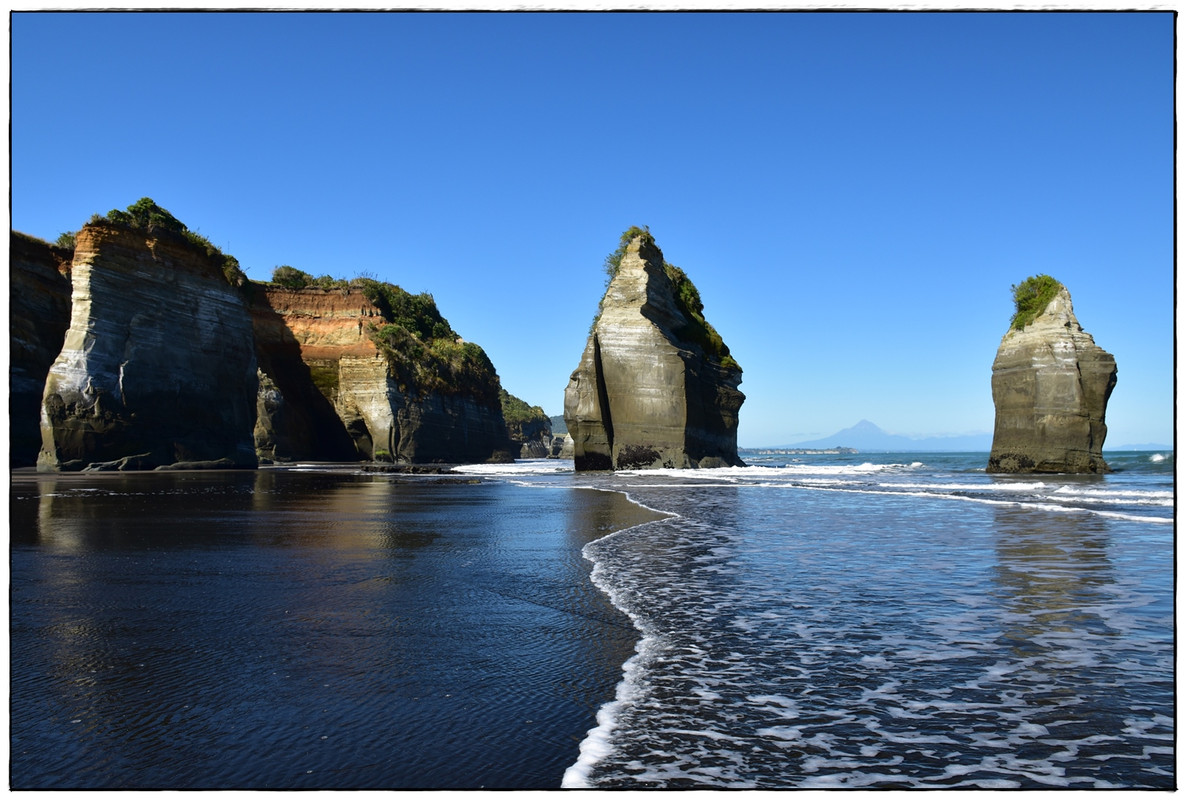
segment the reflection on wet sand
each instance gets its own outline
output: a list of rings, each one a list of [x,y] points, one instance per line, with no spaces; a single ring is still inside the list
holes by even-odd
[[[653,517],[616,493],[585,491],[524,492],[502,484],[403,479],[343,471],[262,470],[251,472],[18,476],[12,486],[12,783],[27,788],[346,788],[555,787],[600,705],[610,699],[637,631],[592,584],[580,548],[591,539]]]

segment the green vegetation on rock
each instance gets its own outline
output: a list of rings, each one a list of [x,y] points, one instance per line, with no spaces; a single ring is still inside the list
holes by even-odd
[[[358,287],[369,300],[377,306],[387,322],[400,325],[422,340],[455,339],[457,335],[440,313],[430,293],[411,294],[396,285],[360,276],[351,282],[351,286]]]
[[[1046,308],[1056,295],[1062,286],[1060,282],[1048,275],[1041,274],[1027,278],[1023,283],[1011,286],[1015,307],[1015,311],[1010,324],[1011,329],[1020,330],[1034,321]]]
[[[741,370],[740,366],[731,355],[721,336],[705,318],[703,314],[703,305],[698,291],[684,271],[676,266],[664,261],[664,270],[674,286],[676,300],[688,323],[675,333],[683,339],[697,344],[712,358],[720,362],[722,366]]]
[[[223,252],[205,237],[190,229],[165,209],[156,204],[151,198],[143,197],[123,211],[116,209],[109,211],[105,217],[94,215],[90,221],[95,222],[103,220],[115,223],[129,229],[136,230],[155,235],[163,234],[188,243],[200,251],[220,267],[227,282],[234,287],[245,288],[250,284],[237,259]]]
[[[498,402],[499,381],[494,367],[482,348],[476,344],[455,338],[421,339],[398,322],[390,322],[369,327],[370,337],[387,359],[398,381],[401,391],[419,395],[430,392],[448,395],[462,395],[471,397],[485,405],[492,405]]]
[[[530,406],[524,401],[510,394],[504,389],[500,388],[499,393],[504,419],[509,424],[522,424],[540,420],[549,420],[541,406]]]
[[[350,288],[351,282],[344,279],[336,279],[328,275],[315,278],[310,274],[288,265],[282,265],[276,267],[273,271],[271,282],[276,285],[291,289],[318,288],[326,290],[339,289],[339,290]]]

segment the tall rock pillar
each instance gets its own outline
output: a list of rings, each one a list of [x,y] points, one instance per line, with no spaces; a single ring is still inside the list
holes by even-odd
[[[1114,357],[1095,344],[1093,337],[1082,329],[1074,314],[1069,292],[1060,285],[1052,300],[1032,322],[1019,329],[1011,329],[1002,340],[993,365],[992,391],[996,413],[993,443],[987,470],[991,473],[1100,473],[1109,471],[1101,453],[1106,433],[1105,415],[1107,402],[1116,383],[1117,370]]]
[[[662,254],[648,233],[631,239],[609,285],[579,365],[571,377],[565,393],[564,417],[573,441],[575,470],[709,467],[741,465],[736,446],[738,411],[745,397],[738,389],[742,372],[714,330],[704,320],[698,294],[682,271],[665,263]]]
[[[77,234],[72,269],[71,319],[62,348],[46,377],[41,410],[42,445],[37,467],[43,471],[91,469],[140,469],[201,461],[240,467],[256,467],[253,435],[257,398],[257,370],[250,317],[245,299],[207,254],[175,235],[137,230],[101,220],[87,224]]]

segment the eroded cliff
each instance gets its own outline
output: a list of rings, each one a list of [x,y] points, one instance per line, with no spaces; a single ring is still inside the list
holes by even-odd
[[[992,367],[992,392],[996,412],[993,442],[987,471],[993,473],[1100,473],[1109,470],[1101,453],[1107,430],[1105,422],[1106,405],[1118,378],[1114,357],[1095,344],[1093,337],[1082,329],[1073,312],[1070,294],[1065,287],[1054,281],[1048,288],[1052,299],[1043,298],[1026,318],[1018,319],[1003,338]]]
[[[261,457],[274,460],[359,458],[413,463],[482,461],[509,458],[510,445],[498,400],[498,377],[479,346],[460,340],[440,315],[430,297],[410,295],[389,284],[358,280],[337,282],[335,288],[260,286],[253,312],[261,372],[268,378],[262,385],[256,443]]]
[[[565,391],[564,418],[573,442],[574,465],[577,471],[665,467],[678,468],[741,465],[736,446],[737,416],[745,397],[738,389],[742,371],[704,317],[698,294],[682,271],[666,263],[649,232],[633,229],[623,236],[624,251],[615,268],[580,362]]]
[[[15,467],[32,466],[36,463],[41,444],[40,427],[40,410],[45,381],[50,368],[60,351],[70,322],[71,287],[70,278],[71,251],[14,231],[10,237],[10,466]]]
[[[258,455],[264,461],[322,460],[327,461],[349,461],[370,456],[370,450],[360,453],[335,405],[341,380],[340,365],[343,358],[374,358],[379,351],[363,330],[368,321],[379,317],[379,310],[358,290],[290,289],[272,285],[256,285],[251,308],[257,360],[262,374],[254,438]]]
[[[518,457],[526,459],[546,458],[551,456],[553,439],[551,420],[540,406],[530,406],[524,401],[504,390],[500,391],[501,405],[509,437],[519,448]]]
[[[248,467],[256,465],[252,434],[257,398],[257,379],[250,318],[241,286],[232,285],[228,262],[174,231],[154,227],[138,228],[96,217],[78,232],[71,269],[72,296],[70,323],[61,348],[46,377],[41,408],[39,469],[150,468],[185,462]]]

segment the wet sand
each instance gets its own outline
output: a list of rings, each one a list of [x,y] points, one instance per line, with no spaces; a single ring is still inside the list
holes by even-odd
[[[14,473],[11,495],[12,788],[556,788],[601,704],[610,700],[638,633],[592,584],[580,548],[593,539],[656,517],[617,493],[447,481],[428,476],[393,476],[267,469],[256,472],[69,475]]]

